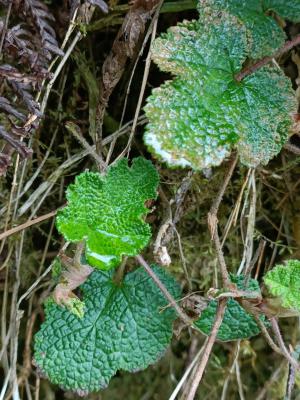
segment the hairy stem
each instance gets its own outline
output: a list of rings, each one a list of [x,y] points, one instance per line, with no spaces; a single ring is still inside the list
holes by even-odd
[[[290,50],[294,47],[300,44],[300,35],[298,35],[290,41],[287,41],[284,46],[280,49],[274,54],[270,56],[265,57],[253,64],[245,68],[235,76],[236,81],[240,82],[241,81],[246,77],[252,74],[273,60],[273,59],[278,58]]]
[[[19,232],[31,226],[42,222],[56,215],[58,210],[54,210],[46,214],[31,220],[29,220],[22,224],[5,231],[4,232],[0,234],[0,240]]]
[[[221,299],[219,302],[215,320],[213,325],[212,330],[204,350],[203,355],[197,367],[191,387],[188,395],[186,400],[194,400],[199,385],[201,381],[202,377],[210,356],[214,344],[217,336],[217,334],[222,322],[226,307],[227,299]]]
[[[274,317],[270,319],[270,322],[277,341],[282,353],[286,358],[291,365],[293,367],[299,371],[300,367],[299,363],[297,361],[290,353],[287,349],[283,340],[278,323],[277,319]]]
[[[232,159],[229,166],[228,170],[226,173],[223,184],[220,189],[214,201],[208,214],[208,225],[210,230],[211,236],[215,246],[220,267],[223,285],[225,287],[229,287],[231,282],[229,276],[229,275],[223,253],[218,232],[218,221],[217,214],[226,189],[230,181],[235,168],[237,163],[238,158],[236,154]]]
[[[124,258],[121,265],[118,268],[114,276],[113,280],[117,286],[120,286],[122,283],[124,276],[126,265],[128,257],[124,257]]]
[[[190,325],[192,324],[192,320],[187,316],[179,306],[174,298],[169,292],[165,286],[157,276],[152,270],[148,263],[147,263],[141,255],[139,255],[135,257],[138,262],[143,266],[146,271],[161,291],[182,320],[185,324]]]

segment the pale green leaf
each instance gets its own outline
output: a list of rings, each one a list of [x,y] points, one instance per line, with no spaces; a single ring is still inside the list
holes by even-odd
[[[126,276],[122,284],[118,287],[113,281],[111,272],[95,271],[82,287],[83,299],[85,306],[85,312],[82,318],[78,317],[51,301],[46,305],[46,318],[35,338],[35,347],[34,359],[37,366],[52,382],[64,388],[77,392],[82,395],[104,388],[119,369],[133,372],[145,368],[159,359],[164,353],[172,337],[172,324],[176,317],[174,310],[168,307],[162,310],[168,303],[153,281],[141,267]],[[161,268],[153,266],[153,270],[176,299],[180,296],[180,289],[175,280]]]
[[[69,241],[77,241],[86,240],[86,258],[89,264],[99,269],[109,269],[118,265],[121,261],[122,255],[136,255],[147,245],[151,235],[150,226],[142,220],[150,210],[144,205],[147,200],[157,198],[158,173],[150,161],[140,157],[133,160],[132,166],[128,168],[128,159],[123,159],[108,169],[106,176],[102,177],[99,173],[85,172],[76,177],[75,184],[70,185],[67,191],[68,205],[57,215],[57,228],[65,237]]]
[[[288,260],[285,265],[277,265],[264,276],[264,281],[269,290],[272,295],[280,297],[282,306],[288,308],[300,311],[300,260]]]
[[[234,146],[238,149],[242,161],[246,166],[255,167],[260,164],[267,164],[269,160],[279,153],[288,136],[288,130],[292,123],[291,115],[298,108],[290,82],[278,68],[266,67],[239,82],[234,78],[241,68],[249,52],[247,30],[236,18],[224,13],[217,16],[213,14],[204,26],[198,21],[187,22],[174,27],[155,41],[152,50],[152,57],[162,70],[171,72],[179,77],[153,90],[145,108],[149,122],[146,128],[145,141],[151,151],[171,166],[191,167],[195,169],[200,169],[220,164]]]

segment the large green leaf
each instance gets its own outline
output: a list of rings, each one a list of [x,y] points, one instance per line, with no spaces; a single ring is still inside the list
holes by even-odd
[[[144,205],[147,200],[156,198],[159,178],[156,170],[150,161],[140,157],[133,160],[131,168],[128,167],[128,159],[123,159],[108,169],[106,176],[102,177],[99,173],[85,172],[76,177],[75,184],[70,185],[67,191],[68,205],[57,215],[57,228],[65,237],[69,241],[75,241],[86,240],[86,258],[90,265],[102,269],[109,269],[116,266],[120,263],[122,255],[136,255],[142,248],[146,246],[151,236],[151,229],[142,219],[150,210]]]
[[[260,329],[256,323],[253,317],[244,310],[237,301],[233,299],[229,299],[226,308],[222,323],[217,335],[217,339],[223,341],[230,341],[249,338],[260,333]],[[209,304],[207,308],[202,312],[200,318],[194,323],[204,334],[209,335],[215,320],[217,309],[217,301],[213,300]],[[234,283],[236,283],[238,288],[242,290],[246,290],[256,292],[260,292],[259,283],[255,280],[251,278],[247,286],[244,284],[245,276],[232,276],[231,278]]]
[[[96,391],[106,386],[111,378],[118,370],[135,371],[145,368],[159,359],[165,351],[172,337],[172,324],[176,317],[175,312],[170,308],[160,311],[168,303],[152,279],[140,268],[126,276],[121,286],[117,286],[113,281],[111,272],[105,272],[95,271],[82,287],[83,299],[86,308],[83,318],[77,317],[66,309],[57,305],[51,300],[46,306],[46,318],[35,338],[35,363],[41,371],[54,383],[83,395],[91,391]],[[153,267],[154,271],[175,298],[180,297],[180,289],[176,282],[162,269],[158,267]]]
[[[264,281],[272,295],[280,297],[282,306],[288,308],[294,309],[300,311],[300,260],[290,260],[284,265],[277,265],[264,276]]]
[[[279,69],[272,67],[265,67],[237,83],[235,76],[240,70],[250,51],[247,30],[236,18],[225,13],[207,17],[206,26],[198,21],[186,22],[170,29],[153,43],[152,57],[162,70],[178,75],[174,80],[168,81],[160,87],[153,90],[145,108],[149,122],[146,129],[145,142],[154,153],[171,166],[190,166],[196,170],[220,164],[234,146],[238,149],[243,163],[250,167],[265,164],[278,153],[288,137],[288,130],[292,122],[291,114],[297,109],[295,97],[290,82]]]
[[[284,44],[286,37],[284,32],[275,20],[270,14],[270,11],[273,11],[284,18],[288,18],[296,22],[300,20],[300,0],[292,0],[288,2],[284,0],[200,0],[198,9],[204,24],[206,23],[207,17],[212,11],[217,13],[221,10],[225,10],[232,15],[236,16],[247,28],[249,37],[251,37],[251,58],[261,58],[267,55],[271,55]]]

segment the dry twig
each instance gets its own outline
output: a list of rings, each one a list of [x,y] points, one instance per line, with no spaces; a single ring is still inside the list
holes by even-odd
[[[215,319],[212,329],[204,350],[200,361],[196,368],[195,375],[192,383],[186,400],[194,400],[198,387],[200,383],[207,364],[214,344],[215,343],[219,328],[220,328],[226,308],[227,299],[221,299],[219,302]]]

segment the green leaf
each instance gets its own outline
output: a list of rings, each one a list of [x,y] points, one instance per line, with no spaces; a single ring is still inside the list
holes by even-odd
[[[219,13],[220,10],[225,10],[230,14],[238,18],[247,28],[249,37],[251,38],[251,52],[250,57],[256,59],[261,58],[267,55],[271,55],[283,45],[286,39],[285,33],[270,14],[270,11],[274,11],[283,18],[288,18],[296,22],[300,20],[300,4],[299,0],[289,1],[288,3],[284,0],[221,0],[200,0],[198,9],[204,25],[207,18],[212,12]]]
[[[102,177],[99,173],[85,172],[76,177],[75,184],[70,185],[67,191],[68,205],[57,215],[57,228],[68,241],[77,241],[86,240],[86,258],[89,264],[100,269],[109,269],[118,265],[121,261],[122,255],[136,255],[147,245],[151,235],[150,226],[144,222],[143,217],[150,211],[145,205],[146,200],[157,198],[157,188],[159,179],[158,174],[151,162],[142,158],[135,158],[130,169],[128,165],[128,159],[123,159],[108,169],[106,176]]]
[[[289,0],[287,4],[287,0],[263,0],[263,7],[265,11],[266,12],[273,11],[279,15],[283,18],[288,19],[294,22],[299,22],[300,20],[300,1],[298,0]]]
[[[280,69],[269,67],[263,67],[255,73],[245,78],[235,93],[237,97],[240,95],[240,102],[230,105],[229,110],[232,106],[232,113],[239,107],[240,119],[236,119],[236,128],[239,132],[240,139],[236,146],[238,150],[241,160],[245,165],[254,167],[260,164],[267,164],[273,157],[277,155],[288,138],[289,130],[292,124],[292,115],[296,109],[296,98],[289,79],[284,76]]]
[[[220,164],[234,146],[238,149],[242,163],[250,167],[255,167],[260,164],[267,164],[269,160],[279,153],[288,136],[288,130],[292,123],[291,115],[297,108],[295,97],[290,82],[278,68],[265,67],[237,83],[235,77],[249,54],[247,30],[236,18],[225,13],[217,15],[212,14],[204,25],[198,21],[186,22],[170,29],[153,43],[152,57],[162,70],[177,74],[176,78],[153,90],[144,109],[149,120],[144,139],[150,150],[171,166],[191,167],[197,170]]]
[[[105,272],[95,271],[82,287],[83,298],[85,305],[85,313],[83,318],[79,318],[69,312],[64,308],[57,305],[52,301],[46,305],[46,318],[35,338],[35,362],[39,369],[54,383],[83,395],[107,386],[110,379],[119,370],[134,372],[145,368],[159,359],[165,351],[172,337],[172,324],[176,317],[175,313],[172,308],[160,309],[168,303],[152,280],[143,269],[139,268],[125,277],[121,286],[117,286],[113,281],[111,272]],[[180,298],[180,288],[173,278],[162,269],[158,267],[153,267],[154,271],[175,298]]]
[[[253,317],[244,310],[237,301],[233,299],[228,300],[223,320],[217,335],[217,339],[223,341],[230,341],[249,338],[260,333],[260,329],[256,323]],[[217,301],[213,300],[209,304],[207,308],[202,312],[200,318],[194,323],[205,335],[209,335],[213,326],[217,310]],[[260,291],[259,285],[257,281],[251,278],[247,286],[246,286],[244,282],[245,277],[240,275],[241,276],[231,276],[232,282],[236,283],[238,288],[242,290],[254,291],[255,292]]]
[[[264,281],[269,290],[272,295],[280,297],[282,306],[288,308],[300,311],[300,260],[290,260],[286,262],[286,265],[278,265],[276,266],[264,276]]]

